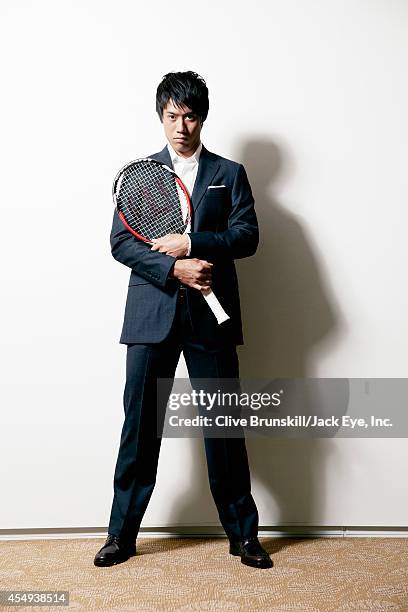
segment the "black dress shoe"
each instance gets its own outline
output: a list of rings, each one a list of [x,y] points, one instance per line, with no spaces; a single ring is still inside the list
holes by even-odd
[[[252,567],[264,569],[273,567],[273,563],[269,555],[261,545],[257,537],[249,538],[242,541],[234,542],[230,541],[230,554],[237,556],[241,556],[241,561],[242,563]]]
[[[121,563],[136,555],[136,546],[134,542],[125,541],[118,536],[109,534],[104,545],[97,553],[94,560],[94,565],[99,566],[110,566]]]

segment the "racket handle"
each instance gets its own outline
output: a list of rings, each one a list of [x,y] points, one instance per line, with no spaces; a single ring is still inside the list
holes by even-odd
[[[218,325],[226,321],[230,318],[224,310],[222,306],[217,298],[210,288],[206,293],[201,292],[208,305],[217,319]]]

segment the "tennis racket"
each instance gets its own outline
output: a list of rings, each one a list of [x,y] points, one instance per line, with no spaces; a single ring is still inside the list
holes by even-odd
[[[191,218],[192,208],[189,195],[185,186],[172,169],[158,161],[148,158],[141,158],[128,163],[118,172],[113,184],[113,198],[120,218],[127,229],[137,238],[149,244],[153,244],[152,240],[170,233],[185,234]],[[201,293],[215,316],[219,325],[230,318],[211,289]]]

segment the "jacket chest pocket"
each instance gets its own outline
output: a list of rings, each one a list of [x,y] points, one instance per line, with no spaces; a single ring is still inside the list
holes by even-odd
[[[208,189],[200,206],[197,211],[200,213],[198,222],[201,230],[207,229],[215,231],[218,231],[220,227],[224,229],[223,227],[227,222],[231,205],[229,194],[227,188],[219,188],[217,189]]]

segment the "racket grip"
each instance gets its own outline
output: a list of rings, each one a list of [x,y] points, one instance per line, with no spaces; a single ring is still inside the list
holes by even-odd
[[[210,289],[205,293],[201,292],[208,305],[211,310],[215,316],[219,325],[231,318],[227,315],[219,301],[211,289]]]

